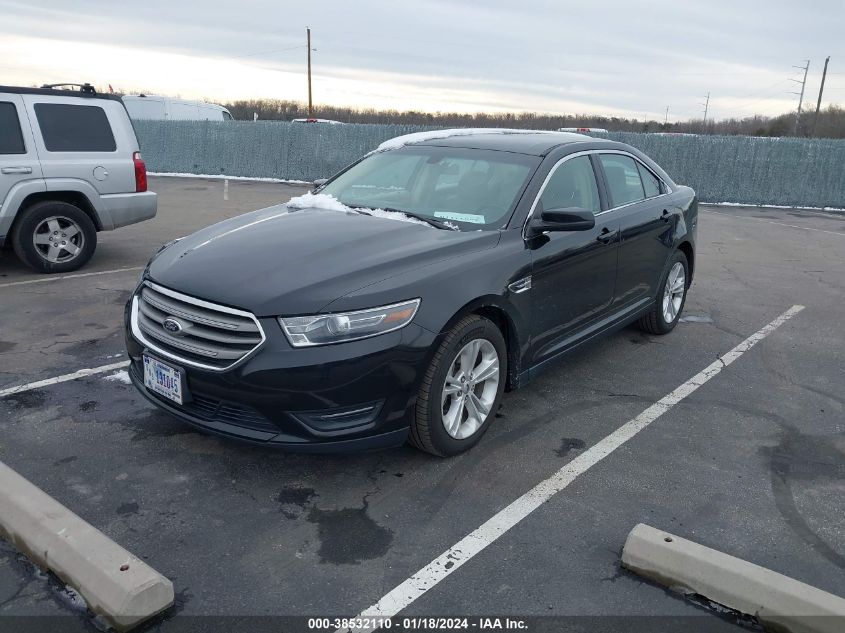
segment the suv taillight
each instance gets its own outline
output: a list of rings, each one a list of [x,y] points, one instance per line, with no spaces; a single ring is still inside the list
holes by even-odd
[[[143,192],[147,191],[147,176],[145,163],[141,158],[140,152],[133,152],[133,158],[136,187],[136,192]]]

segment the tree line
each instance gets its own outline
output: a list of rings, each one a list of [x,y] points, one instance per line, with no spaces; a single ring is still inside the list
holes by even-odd
[[[665,124],[661,121],[583,114],[553,114],[530,112],[487,112],[471,113],[404,111],[389,109],[340,107],[328,105],[315,105],[312,117],[351,123],[419,125],[445,127],[499,127],[552,130],[562,127],[596,127],[614,131],[689,133],[723,135],[773,136],[813,136],[825,138],[845,138],[845,109],[837,105],[830,105],[820,111],[814,127],[815,110],[803,111],[796,127],[796,114],[792,112],[772,117],[759,115],[706,121],[693,119]],[[309,117],[306,104],[292,100],[256,99],[235,101],[224,105],[236,120],[252,120],[257,113],[259,120],[289,120]]]

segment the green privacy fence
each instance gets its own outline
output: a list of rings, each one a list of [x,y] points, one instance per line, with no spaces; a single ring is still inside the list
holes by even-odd
[[[339,125],[278,122],[136,121],[135,125],[149,171],[311,180],[329,176],[389,138],[428,129],[422,126],[349,124]],[[845,140],[647,134],[618,132],[599,135],[627,143],[642,150],[662,166],[676,182],[694,187],[702,201],[823,207],[845,207]]]
[[[676,182],[694,187],[702,201],[816,207],[845,207],[845,141],[831,139],[778,138],[729,136],[669,135],[619,132],[603,134],[599,136],[629,144],[641,150],[661,165]]]

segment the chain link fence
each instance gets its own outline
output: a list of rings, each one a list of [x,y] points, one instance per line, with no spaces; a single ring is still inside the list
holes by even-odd
[[[424,126],[352,124],[306,124],[285,122],[135,121],[135,126],[149,171],[276,178],[308,181],[329,176],[386,140],[400,135],[432,129]],[[845,207],[845,140],[817,139],[647,134],[618,132],[596,135],[629,144],[643,151],[663,167],[676,182],[694,187],[702,201],[817,207]]]

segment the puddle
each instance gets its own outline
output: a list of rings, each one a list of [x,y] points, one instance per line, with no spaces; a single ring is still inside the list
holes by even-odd
[[[320,562],[338,565],[347,564],[359,564],[363,561],[380,558],[387,552],[393,539],[393,532],[379,525],[367,515],[368,503],[361,508],[351,508],[339,510],[324,510],[314,507],[309,511],[308,521],[317,525],[320,544],[318,552]]]
[[[565,457],[573,450],[583,450],[585,447],[585,442],[577,438],[562,438],[561,447],[554,451],[558,457]]]
[[[277,500],[281,506],[281,512],[286,518],[293,519],[297,518],[304,510],[306,505],[317,495],[313,488],[297,486],[285,486],[278,495]]]

